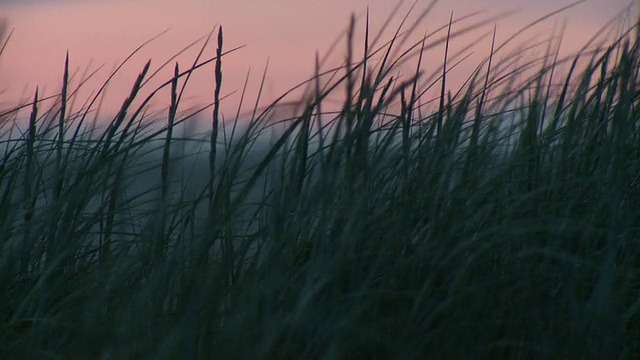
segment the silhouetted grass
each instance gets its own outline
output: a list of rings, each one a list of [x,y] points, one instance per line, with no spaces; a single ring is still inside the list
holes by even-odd
[[[640,131],[638,127],[638,45],[628,32],[568,59],[560,59],[551,39],[543,57],[516,63],[517,54],[503,55],[494,38],[490,54],[456,94],[447,89],[446,75],[464,54],[449,55],[449,44],[459,35],[491,22],[481,21],[456,32],[453,14],[448,25],[402,49],[412,31],[404,32],[406,17],[389,43],[370,42],[367,18],[363,58],[355,61],[353,18],[348,31],[345,66],[322,73],[320,58],[294,116],[284,119],[271,117],[285,96],[261,111],[257,105],[243,131],[226,122],[220,109],[224,51],[220,27],[215,58],[200,61],[204,46],[193,65],[182,73],[176,63],[173,78],[161,85],[171,89],[167,114],[149,118],[146,105],[157,90],[135,107],[151,64],[146,63],[117,115],[108,124],[88,123],[102,90],[80,111],[72,111],[67,57],[61,94],[44,114],[36,89],[27,124],[17,118],[22,106],[3,112],[0,176],[0,358],[304,358],[638,358],[640,354]],[[179,111],[181,94],[192,72],[215,61],[212,131],[202,136],[185,131],[194,115],[206,109]],[[422,54],[438,43],[446,46],[443,65],[427,77]],[[331,111],[326,97],[344,91],[344,105]],[[398,77],[399,65],[414,62],[414,73]],[[438,99],[426,98],[431,87],[440,86]]]

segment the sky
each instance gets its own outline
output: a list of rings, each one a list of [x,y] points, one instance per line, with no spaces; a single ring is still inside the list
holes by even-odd
[[[364,16],[368,7],[373,31],[378,30],[397,2],[386,0],[334,0],[312,1],[282,0],[58,0],[0,0],[0,21],[5,21],[5,30],[13,30],[12,36],[0,59],[0,111],[33,97],[35,89],[50,96],[60,90],[65,54],[69,51],[71,72],[76,74],[72,83],[77,84],[83,72],[100,69],[85,85],[84,99],[100,87],[111,71],[135,49],[146,41],[162,33],[160,37],[143,48],[124,67],[108,88],[104,108],[106,113],[115,111],[129,92],[135,78],[147,61],[151,59],[151,73],[189,44],[223,25],[224,49],[242,48],[223,58],[223,95],[229,95],[223,102],[223,110],[232,111],[237,107],[245,78],[250,70],[249,89],[245,101],[254,103],[267,60],[269,65],[262,100],[268,101],[313,75],[315,54],[325,55],[331,45],[347,28],[352,12],[357,16],[356,38],[364,39]],[[558,0],[451,0],[438,2],[416,31],[418,36],[446,24],[453,10],[454,19],[478,11],[485,11],[474,19],[454,27],[489,18],[510,10],[518,11],[508,16],[500,16],[486,26],[453,41],[452,49],[461,49],[470,42],[476,42],[474,56],[450,76],[461,81],[490,50],[490,37],[477,42],[477,37],[497,25],[497,42],[503,41],[524,25],[571,2]],[[565,19],[566,23],[562,49],[566,52],[577,51],[600,27],[631,3],[627,0],[587,0],[568,11],[536,27],[521,38],[522,43],[546,36]],[[190,83],[184,104],[205,104],[211,102],[214,75],[212,63],[194,75]],[[183,69],[191,65],[202,45],[202,41],[169,63],[146,86],[148,91],[171,77],[176,59]],[[324,68],[339,64],[344,59],[346,46],[344,40]],[[440,64],[443,56],[442,49],[433,49],[425,59]],[[215,56],[215,36],[203,53],[205,58]],[[169,95],[160,94],[158,107],[168,104]],[[429,1],[418,1],[416,14],[428,6]],[[401,7],[402,14],[408,10],[412,2],[406,1]],[[396,16],[391,24],[394,30],[402,16]]]

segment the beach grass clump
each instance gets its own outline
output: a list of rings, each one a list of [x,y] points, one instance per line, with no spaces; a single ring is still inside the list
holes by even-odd
[[[572,58],[559,58],[560,45],[550,39],[542,57],[522,63],[516,54],[505,55],[494,41],[488,55],[459,90],[448,89],[446,77],[464,53],[448,54],[450,44],[459,34],[479,29],[493,20],[478,21],[455,32],[460,23],[452,18],[448,24],[413,43],[404,20],[387,43],[370,40],[367,20],[363,56],[354,48],[355,19],[348,28],[345,65],[321,72],[321,59],[291,117],[273,118],[285,96],[264,108],[255,106],[247,123],[227,119],[221,111],[224,64],[228,55],[219,27],[215,58],[200,60],[205,47],[186,71],[175,65],[173,78],[141,99],[151,66],[147,62],[113,120],[101,123],[93,117],[102,89],[78,110],[74,110],[67,57],[61,91],[46,109],[37,90],[31,103],[1,113],[0,211],[0,358],[503,358],[637,358],[640,354],[640,141],[638,98],[640,51],[630,32],[586,48]],[[184,111],[179,100],[190,76],[213,62],[215,89],[211,106]],[[438,43],[446,48],[440,68],[428,69],[422,55]],[[148,103],[161,89],[169,89],[168,109],[151,117]],[[204,134],[188,132],[189,122],[211,108],[211,128]],[[343,104],[333,108],[326,98],[343,93]],[[29,118],[18,118],[25,108]],[[414,23],[424,20],[427,10]]]

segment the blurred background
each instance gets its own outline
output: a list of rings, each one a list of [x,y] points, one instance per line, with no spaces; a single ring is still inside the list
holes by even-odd
[[[150,74],[188,45],[223,25],[224,49],[245,46],[223,59],[223,95],[230,95],[223,103],[223,111],[235,113],[247,72],[251,69],[247,94],[248,108],[254,104],[262,75],[268,60],[267,75],[262,97],[264,104],[313,75],[316,51],[321,57],[329,52],[332,43],[342,36],[342,40],[321,68],[325,70],[344,62],[346,44],[344,36],[352,12],[356,15],[356,44],[361,52],[366,10],[369,9],[372,33],[376,33],[398,3],[384,0],[327,0],[320,2],[305,2],[290,0],[225,0],[110,0],[0,0],[0,29],[3,39],[13,30],[11,37],[0,58],[0,110],[30,101],[37,85],[42,95],[53,95],[60,90],[65,54],[69,52],[73,88],[86,75],[98,70],[84,86],[79,99],[86,99],[101,86],[113,69],[141,44],[162,33],[160,37],[147,45],[128,62],[110,84],[103,107],[105,114],[115,112],[128,94],[135,78],[148,59],[152,59]],[[526,0],[452,0],[437,2],[416,29],[413,38],[417,40],[447,24],[452,11],[454,20],[470,14],[478,14],[453,26],[452,32],[487,19],[487,24],[452,41],[452,53],[472,43],[471,56],[448,76],[451,86],[459,85],[489,52],[493,25],[497,26],[497,42],[504,41],[522,27],[538,18],[573,3],[569,1],[543,0],[533,2]],[[514,41],[511,48],[549,37],[566,26],[562,40],[562,54],[577,52],[594,34],[616,36],[615,30],[606,35],[598,30],[617,15],[628,26],[637,20],[635,9],[629,0],[587,0],[536,26]],[[213,90],[213,62],[193,76],[182,107],[211,102]],[[146,86],[147,93],[171,77],[176,60],[184,70],[191,65],[202,45],[201,41],[170,62]],[[382,39],[389,40],[412,3],[405,0]],[[432,48],[425,58],[425,67],[434,69],[442,63],[443,47]],[[410,19],[414,19],[432,3],[419,0]],[[204,53],[203,59],[215,56],[215,33]],[[166,107],[170,98],[160,93],[157,106]],[[447,34],[443,28],[434,39]]]

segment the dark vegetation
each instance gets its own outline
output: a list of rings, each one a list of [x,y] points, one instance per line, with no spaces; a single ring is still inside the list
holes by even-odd
[[[638,68],[640,53],[632,28],[614,39],[591,44],[573,58],[561,59],[556,41],[532,45],[541,56],[525,61],[516,54],[504,55],[497,43],[460,91],[448,91],[447,73],[464,54],[446,54],[441,68],[427,69],[422,60],[425,49],[439,42],[448,49],[457,28],[476,29],[494,20],[465,26],[454,20],[421,41],[402,48],[412,26],[404,24],[388,43],[378,44],[367,37],[360,61],[353,46],[354,21],[348,29],[346,65],[311,77],[294,117],[279,120],[269,116],[280,101],[256,111],[241,131],[220,112],[224,51],[222,29],[218,32],[216,57],[183,70],[176,64],[174,77],[164,85],[172,90],[166,113],[149,119],[145,102],[133,107],[149,71],[149,64],[139,74],[118,115],[105,125],[89,121],[98,100],[72,112],[68,62],[64,71],[62,91],[48,110],[35,92],[27,121],[19,121],[20,106],[1,113],[0,206],[0,357],[5,359],[86,358],[566,358],[603,359],[640,358],[640,124]],[[204,63],[215,63],[215,90],[210,128],[204,137],[183,131],[195,113],[179,109],[181,90]],[[333,110],[324,100],[335,93],[344,93],[344,105]],[[399,64],[412,64],[414,72],[397,77]],[[426,90],[436,87],[439,96],[429,100]]]

